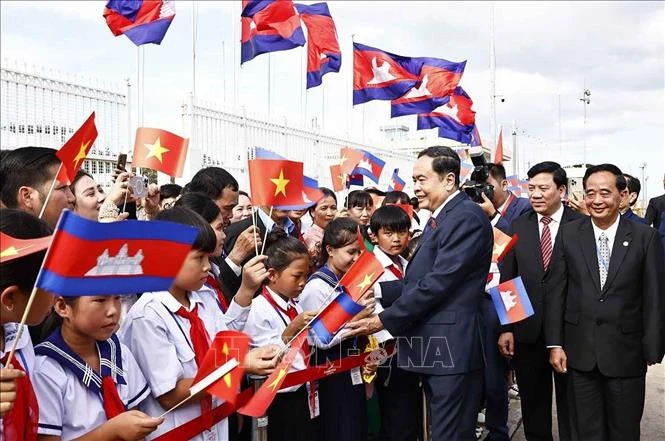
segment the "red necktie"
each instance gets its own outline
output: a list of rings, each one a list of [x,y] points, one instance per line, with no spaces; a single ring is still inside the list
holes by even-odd
[[[15,380],[16,388],[16,397],[13,407],[2,417],[3,433],[3,439],[10,441],[37,441],[37,435],[39,412],[38,403],[28,375]],[[14,368],[25,372],[18,359],[13,359]],[[6,365],[7,355],[2,359],[2,365]]]
[[[126,410],[124,405],[118,393],[116,385],[111,376],[106,376],[102,378],[102,392],[103,404],[107,419],[107,421],[122,413]]]
[[[552,247],[551,234],[549,226],[552,220],[552,218],[548,216],[543,216],[541,220],[543,224],[540,242],[540,245],[543,262],[543,266],[545,271],[547,271],[552,255]]]
[[[207,284],[216,292],[218,300],[221,306],[224,313],[228,310],[228,304],[220,285],[217,279],[213,275],[209,274],[206,280]]]

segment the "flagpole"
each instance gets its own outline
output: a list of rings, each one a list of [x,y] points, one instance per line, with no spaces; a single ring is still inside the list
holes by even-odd
[[[253,209],[251,217],[252,217],[253,229],[255,253],[258,257],[259,254],[258,249],[257,239],[258,239],[256,231],[257,231],[257,223],[256,218],[258,215],[258,211],[256,211],[260,208],[253,206]]]
[[[196,0],[192,4],[192,93],[195,98],[196,94],[196,50],[197,28],[197,16],[198,6]]]
[[[61,162],[59,167],[54,177],[49,190],[46,197],[39,214],[39,219],[41,219],[42,218],[53,191],[58,177],[61,171],[63,165],[62,162]]]
[[[271,73],[272,67],[271,59],[272,57],[270,52],[268,55],[268,119],[270,122],[272,117],[271,98],[271,87],[272,71]]]
[[[262,241],[261,255],[263,255],[265,249],[265,245],[267,238],[268,233],[268,229],[266,227],[266,230],[264,234],[263,243]],[[269,211],[268,217],[271,218],[274,206],[272,204]]]

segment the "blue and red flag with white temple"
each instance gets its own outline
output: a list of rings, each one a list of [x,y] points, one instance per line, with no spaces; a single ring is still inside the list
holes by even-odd
[[[243,8],[241,16],[241,64],[250,60],[261,54],[292,49],[305,44],[305,39],[301,24],[300,19],[291,0],[246,0],[242,2]]]
[[[502,325],[512,324],[525,319],[533,315],[534,311],[523,283],[520,277],[504,282],[488,290],[492,299],[500,321]]]
[[[368,151],[361,150],[364,154],[363,158],[360,161],[356,166],[351,175],[355,175],[359,174],[367,177],[378,184],[380,175],[385,165],[385,161],[382,160]]]
[[[353,104],[355,105],[374,100],[393,100],[402,96],[415,86],[419,79],[418,73],[413,73],[414,67],[412,58],[393,54],[379,49],[354,42],[353,89]]]
[[[391,183],[388,187],[388,191],[402,191],[406,184],[406,183],[399,175],[399,168],[395,168],[394,171],[393,175],[391,179]]]
[[[472,100],[461,87],[457,87],[452,95],[444,98],[444,103],[432,112],[424,114],[419,114],[417,120],[417,130],[429,129],[437,127],[439,132],[439,137],[452,139],[465,144],[470,144],[473,139],[472,134],[475,128],[475,112],[470,108],[473,104]]]
[[[320,314],[311,322],[311,329],[320,342],[324,344],[329,344],[341,327],[357,314],[365,308],[352,300],[350,295],[343,289],[335,298],[332,302],[328,304]]]
[[[318,86],[322,83],[322,78],[326,73],[333,72],[339,72],[341,66],[342,56],[337,36],[336,28],[328,7],[327,3],[318,3],[310,5],[296,4],[295,6],[307,30],[307,89]]]
[[[364,186],[364,179],[362,174],[358,173],[347,176],[346,188],[350,188],[352,185],[357,186]]]
[[[81,217],[66,209],[58,221],[53,238],[36,282],[37,287],[60,296],[116,295],[168,290],[173,283],[198,234],[198,230],[190,226],[170,222],[129,220],[121,222],[99,223]]]
[[[137,46],[149,43],[160,44],[175,16],[175,2],[171,0],[109,0],[103,14],[108,26],[115,36],[125,35]]]
[[[411,73],[419,75],[419,83],[403,96],[391,101],[391,117],[432,112],[436,108],[444,104],[443,98],[452,94],[458,86],[464,72],[466,61],[460,62],[452,62],[444,59],[424,57],[414,58],[410,64],[414,67]]]

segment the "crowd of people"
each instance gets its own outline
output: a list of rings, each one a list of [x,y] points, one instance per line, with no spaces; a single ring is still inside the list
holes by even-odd
[[[322,197],[307,209],[286,211],[264,206],[252,208],[251,197],[224,168],[201,168],[185,186],[150,184],[146,198],[134,198],[129,183],[132,173],[118,168],[108,195],[89,173],[81,170],[70,185],[55,180],[60,163],[52,148],[26,147],[0,153],[0,232],[15,238],[30,239],[51,235],[63,209],[98,222],[121,222],[129,218],[185,224],[197,228],[197,237],[169,291],[119,294],[115,296],[60,297],[41,290],[28,302],[46,251],[33,253],[0,264],[1,436],[8,440],[97,440],[180,439],[184,426],[200,441],[251,439],[252,420],[235,413],[219,422],[204,418],[223,403],[216,397],[200,392],[181,407],[213,338],[222,330],[240,330],[251,337],[251,350],[243,362],[247,382],[272,373],[286,344],[308,324],[340,287],[339,281],[364,251],[374,253],[385,273],[359,302],[364,308],[326,344],[310,334],[305,353],[297,355],[290,371],[332,362],[374,348],[396,347],[396,354],[382,361],[281,389],[268,409],[268,441],[467,440],[476,439],[481,408],[489,441],[508,441],[508,390],[519,390],[526,440],[553,440],[552,398],[555,390],[559,440],[638,441],[648,365],[662,362],[665,351],[665,195],[652,199],[644,219],[631,211],[640,194],[640,181],[608,163],[586,169],[583,196],[568,198],[566,171],[551,160],[535,164],[528,172],[528,199],[509,192],[504,166],[489,163],[487,183],[492,190],[473,202],[460,184],[460,157],[448,146],[423,149],[413,165],[414,198],[401,191],[384,192],[375,188],[350,191],[341,201],[333,191],[321,187]],[[521,276],[535,313],[527,319],[502,326],[487,290],[495,273],[502,282]],[[492,263],[493,227],[519,239],[498,265]],[[5,363],[26,307],[30,331],[22,334],[11,366]]]

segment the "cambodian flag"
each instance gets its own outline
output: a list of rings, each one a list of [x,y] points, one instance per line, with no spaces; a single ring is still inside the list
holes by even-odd
[[[292,0],[253,0],[243,2],[243,9],[241,19],[242,30],[241,35],[241,64],[250,60],[261,54],[292,49],[305,44],[305,39],[300,22],[300,18],[295,9]]]
[[[436,108],[444,104],[443,98],[453,93],[458,86],[464,71],[466,62],[453,62],[443,59],[422,57],[412,59],[412,65],[418,69],[411,72],[419,75],[419,83],[403,96],[391,101],[391,117],[432,112]]]
[[[412,58],[393,54],[385,51],[358,43],[354,43],[353,90],[353,105],[361,104],[373,100],[393,100],[402,96],[415,86],[419,79],[418,73],[412,74],[414,67]]]
[[[351,175],[361,174],[367,177],[378,184],[380,175],[386,162],[382,160],[368,151],[361,150],[364,154],[364,156],[356,166]]]
[[[363,175],[359,173],[354,173],[356,174],[349,175],[347,179],[346,187],[349,188],[353,185],[358,186],[364,186],[364,182]]]
[[[398,175],[399,169],[400,168],[395,168],[394,171],[393,175],[391,179],[391,185],[388,186],[388,191],[402,191],[406,184],[406,182]]]
[[[115,36],[125,34],[136,46],[148,43],[160,44],[175,16],[175,5],[173,0],[110,0],[106,5],[103,15],[106,20],[108,26]]]
[[[473,104],[471,99],[461,87],[457,87],[453,94],[444,98],[445,104],[442,105],[433,112],[425,114],[418,115],[417,124],[417,129],[430,129],[436,127],[439,129],[439,137],[452,139],[465,144],[470,144],[472,140],[472,133],[475,127],[475,112],[470,108]]]
[[[521,277],[518,277],[500,284],[496,287],[489,289],[489,291],[499,318],[502,325],[512,324],[525,319],[533,315],[534,311],[522,281]]]
[[[312,321],[311,326],[312,330],[321,343],[325,344],[329,344],[335,335],[343,325],[347,323],[351,318],[363,310],[362,306],[353,301],[349,294],[345,291],[341,291],[332,302],[328,304],[322,312]]]
[[[171,286],[189,252],[199,230],[193,227],[169,222],[155,221],[148,222],[131,220],[109,223],[98,223],[78,216],[69,210],[64,210],[56,227],[55,233],[36,283],[37,287],[60,296],[114,295],[168,290]]]
[[[339,46],[335,24],[330,14],[327,3],[318,3],[310,5],[296,4],[295,6],[298,12],[307,29],[308,34],[307,39],[307,51],[308,55],[307,70],[307,89],[321,85],[323,75],[330,72],[339,72],[341,65],[341,51]]]
[[[472,131],[470,146],[474,147],[477,146],[482,146],[482,141],[477,126],[474,126],[473,133]]]

